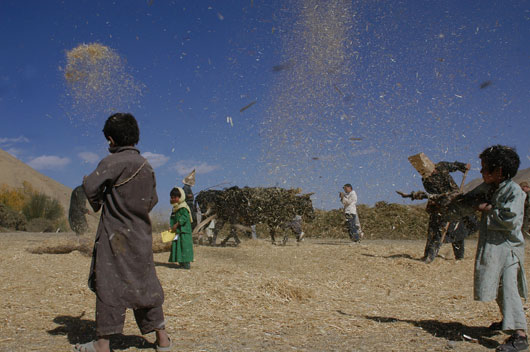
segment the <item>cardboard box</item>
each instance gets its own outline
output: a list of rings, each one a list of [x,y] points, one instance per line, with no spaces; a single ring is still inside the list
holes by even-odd
[[[426,177],[430,176],[433,172],[435,168],[435,164],[422,152],[421,153],[407,157],[409,161],[415,169],[420,173],[422,177]]]

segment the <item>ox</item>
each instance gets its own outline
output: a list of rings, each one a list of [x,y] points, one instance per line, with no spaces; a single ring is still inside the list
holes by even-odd
[[[208,216],[215,215],[215,226],[210,243],[215,246],[217,235],[226,222],[231,225],[229,234],[220,244],[225,245],[228,240],[233,237],[237,245],[240,243],[236,229],[237,225],[249,226],[261,223],[266,224],[269,228],[272,243],[275,244],[275,234],[279,228],[288,228],[298,214],[306,221],[312,221],[314,217],[314,210],[310,198],[311,194],[297,195],[298,190],[288,190],[276,187],[266,188],[233,187],[223,190],[213,190],[201,191],[196,197],[196,201],[202,213]],[[288,240],[287,232],[285,232],[282,244],[286,244]]]

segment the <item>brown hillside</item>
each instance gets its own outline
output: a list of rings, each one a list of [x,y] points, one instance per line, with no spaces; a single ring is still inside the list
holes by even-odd
[[[72,189],[40,173],[27,165],[10,154],[0,149],[0,184],[5,184],[10,187],[16,188],[21,187],[24,181],[28,182],[35,190],[58,200],[66,211],[69,207],[70,197]]]
[[[40,173],[5,151],[0,149],[0,185],[5,184],[10,187],[16,188],[21,187],[24,181],[28,182],[38,192],[43,193],[53,198],[58,200],[66,212],[65,216],[67,217],[72,189]],[[93,215],[88,217],[90,229],[95,228],[100,215]]]

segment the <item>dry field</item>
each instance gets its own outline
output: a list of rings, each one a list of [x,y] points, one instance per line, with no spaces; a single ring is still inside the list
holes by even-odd
[[[472,297],[473,254],[477,242],[468,240],[466,260],[454,262],[450,245],[444,245],[441,251],[442,256],[429,266],[417,260],[423,252],[424,241],[395,241],[375,240],[353,245],[345,240],[310,239],[297,246],[292,240],[285,247],[273,246],[264,240],[245,240],[240,247],[217,248],[202,246],[195,246],[196,260],[190,271],[180,270],[167,263],[168,253],[155,253],[158,275],[166,293],[165,310],[168,330],[174,340],[174,351],[481,351],[493,348],[505,338],[503,334],[492,333],[483,327],[500,318],[495,303],[473,302]],[[45,237],[47,245],[64,244],[69,235],[17,234],[0,234],[0,272],[2,303],[0,307],[0,351],[69,351],[73,343],[90,341],[94,333],[94,295],[86,286],[90,258],[77,251],[65,254],[32,254],[27,250],[40,245]],[[112,343],[113,350],[129,351],[152,350],[154,335],[141,336],[135,325],[132,312],[128,312],[124,334],[116,337]]]

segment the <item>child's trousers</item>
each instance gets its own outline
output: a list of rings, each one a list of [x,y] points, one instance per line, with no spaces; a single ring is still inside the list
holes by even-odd
[[[519,330],[527,331],[527,325],[526,318],[518,288],[518,274],[520,269],[518,258],[513,254],[507,261],[506,266],[504,270],[500,281],[496,300],[501,312],[503,316],[503,321],[502,330],[506,331]]]
[[[96,336],[99,337],[122,333],[124,325],[126,309],[125,307],[115,307],[107,305],[98,298],[96,298]],[[136,322],[142,334],[146,334],[157,330],[161,330],[165,328],[165,322],[162,307],[133,309]]]

